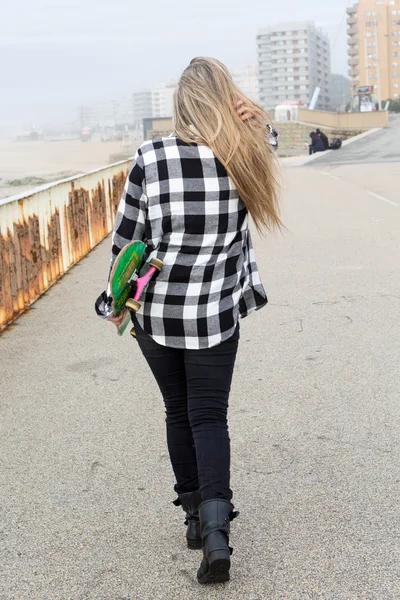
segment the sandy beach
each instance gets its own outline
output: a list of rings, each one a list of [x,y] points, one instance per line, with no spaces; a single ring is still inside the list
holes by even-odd
[[[68,140],[64,141],[44,141],[20,142],[0,141],[0,199],[26,191],[48,182],[55,181],[77,174],[81,174],[133,155],[140,142],[134,142],[131,148],[121,141],[115,142],[103,142],[99,141],[83,142],[79,140]],[[21,181],[28,177],[29,180]]]

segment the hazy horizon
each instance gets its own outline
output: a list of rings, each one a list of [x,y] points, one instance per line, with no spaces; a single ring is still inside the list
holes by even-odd
[[[293,0],[283,0],[267,10],[265,0],[249,0],[245,3],[222,0],[203,0],[201,5],[190,5],[182,0],[171,0],[167,3],[157,0],[149,0],[144,4],[119,0],[110,3],[105,0],[64,0],[50,7],[46,0],[20,0],[16,5],[3,6],[0,30],[2,95],[0,101],[0,126],[15,125],[25,122],[65,121],[77,118],[77,109],[80,104],[127,97],[134,91],[177,77],[193,56],[200,55],[214,56],[225,62],[232,70],[256,63],[256,34],[259,29],[278,22],[291,20],[312,20],[330,36],[332,49],[332,72],[347,75],[346,33],[345,12],[348,1],[343,0],[327,6],[316,0],[306,0],[300,5]]]

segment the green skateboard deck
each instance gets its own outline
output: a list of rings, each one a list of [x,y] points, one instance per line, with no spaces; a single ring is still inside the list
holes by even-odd
[[[113,266],[110,278],[111,293],[113,300],[113,311],[116,316],[120,314],[125,304],[131,293],[131,289],[130,282],[135,272],[139,270],[143,261],[143,256],[147,245],[140,241],[132,241],[123,248],[119,254]],[[119,335],[123,334],[127,326],[130,322],[129,312],[118,330]]]

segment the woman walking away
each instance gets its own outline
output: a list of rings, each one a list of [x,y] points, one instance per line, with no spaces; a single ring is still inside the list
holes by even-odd
[[[116,219],[112,241],[112,263],[124,246],[132,240],[143,240],[148,246],[148,258],[159,257],[165,266],[144,292],[142,306],[133,319],[139,346],[158,384],[165,403],[168,449],[176,481],[177,505],[181,505],[186,513],[188,548],[203,548],[203,558],[197,576],[199,583],[228,581],[231,551],[228,544],[230,522],[235,516],[230,485],[230,443],[227,420],[228,400],[239,339],[238,319],[266,305],[267,299],[256,264],[249,228],[249,212],[259,231],[280,227],[276,170],[277,159],[268,140],[278,135],[266,123],[267,115],[236,87],[226,67],[218,61],[210,58],[195,58],[182,75],[175,94],[174,117],[175,133],[171,136],[146,142],[139,148],[130,171]],[[96,303],[97,313],[118,325],[123,318],[112,315],[109,286]]]

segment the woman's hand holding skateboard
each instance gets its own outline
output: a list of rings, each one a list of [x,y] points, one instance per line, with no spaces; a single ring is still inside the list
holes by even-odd
[[[113,315],[107,318],[107,320],[114,324],[117,327],[121,325],[125,318],[127,311],[126,307],[125,309],[124,307],[121,312],[118,316]]]

